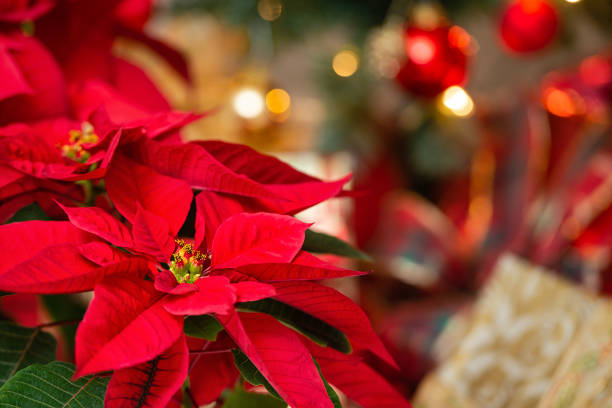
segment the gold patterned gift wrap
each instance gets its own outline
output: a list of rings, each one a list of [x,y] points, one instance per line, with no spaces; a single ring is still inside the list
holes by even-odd
[[[553,377],[565,354],[581,332],[581,328],[594,309],[597,302],[595,298],[577,286],[563,280],[551,272],[511,255],[506,255],[500,259],[491,278],[481,293],[475,305],[472,320],[464,337],[454,353],[423,381],[417,392],[414,404],[416,408],[535,408],[551,385]]]
[[[592,315],[581,329],[578,335],[564,356],[553,378],[552,384],[545,396],[541,401],[537,408],[612,408],[612,302],[601,300],[597,305]]]

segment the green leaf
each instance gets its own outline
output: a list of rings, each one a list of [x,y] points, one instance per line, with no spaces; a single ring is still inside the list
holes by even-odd
[[[232,349],[232,352],[236,366],[245,380],[254,385],[263,385],[271,395],[282,400],[280,396],[277,392],[263,375],[243,352],[237,349]]]
[[[54,360],[56,351],[56,342],[51,334],[41,331],[40,328],[28,328],[20,326],[10,322],[0,322],[0,385],[4,384],[7,380],[20,370],[34,363],[46,363]]]
[[[334,406],[334,408],[342,408],[341,402],[339,397],[335,391],[330,385],[325,378],[321,372],[320,368],[317,362],[313,356],[313,360],[315,364],[323,382],[327,393]]]
[[[224,328],[212,315],[204,314],[206,315],[190,316],[184,320],[184,331],[188,336],[206,339],[207,340],[212,341],[216,340],[217,334]]]
[[[15,213],[6,223],[10,223],[17,222],[33,220],[50,220],[51,218],[42,210],[38,204],[32,203],[22,208]]]
[[[90,376],[83,377],[74,382],[70,380],[75,370],[73,365],[68,363],[55,361],[45,365],[35,364],[20,371],[0,388],[0,406],[26,408],[103,408],[104,400],[108,379]]]
[[[305,240],[301,249],[312,253],[331,254],[347,257],[359,259],[371,262],[372,258],[366,254],[360,251],[341,239],[335,237],[327,234],[313,231],[309,229],[305,231]]]
[[[256,301],[237,303],[236,306],[239,311],[260,312],[268,314],[274,317],[280,322],[302,334],[321,346],[328,346],[339,351],[347,354],[351,352],[351,346],[349,340],[343,332],[329,324],[308,313],[287,304],[274,299],[269,298]]]
[[[248,392],[241,388],[237,388],[229,394],[223,405],[223,408],[243,408],[247,407],[268,408],[285,408],[288,406],[283,401],[269,395]]]

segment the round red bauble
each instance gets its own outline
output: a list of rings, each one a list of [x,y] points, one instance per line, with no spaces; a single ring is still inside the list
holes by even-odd
[[[558,14],[554,7],[546,0],[513,0],[502,13],[499,29],[500,34],[503,44],[512,51],[519,53],[525,53],[534,52],[542,49],[549,45],[555,38],[558,32],[559,20]]]
[[[397,74],[396,79],[406,90],[419,96],[430,98],[434,97],[450,86],[464,83],[467,77],[467,64],[468,60],[466,52],[470,42],[470,36],[464,30],[457,26],[449,27],[445,26],[428,29],[410,25],[404,28],[404,41],[406,53],[406,58]]]

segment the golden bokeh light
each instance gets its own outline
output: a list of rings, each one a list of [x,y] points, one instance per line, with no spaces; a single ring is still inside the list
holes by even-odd
[[[262,19],[268,21],[273,21],[277,19],[281,16],[282,12],[282,3],[278,0],[261,0],[258,2],[257,9],[259,14]]]
[[[290,107],[291,103],[291,99],[289,94],[285,90],[278,88],[269,91],[266,95],[266,105],[269,111],[274,114],[281,114],[286,112]]]
[[[446,112],[458,117],[467,117],[474,111],[474,102],[468,93],[460,86],[451,86],[444,91],[442,95],[441,102]]]
[[[332,64],[333,69],[336,74],[342,77],[348,77],[352,75],[357,71],[359,64],[359,58],[355,52],[350,50],[344,50],[339,52],[334,56]]]

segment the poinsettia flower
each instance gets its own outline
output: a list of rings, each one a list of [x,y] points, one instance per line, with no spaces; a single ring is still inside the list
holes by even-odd
[[[195,201],[196,207],[195,244],[198,249],[209,247],[220,224],[229,217],[239,212],[267,212],[291,215],[341,193],[350,176],[334,181],[326,182],[299,172],[283,162],[244,146],[221,142],[192,142],[180,145],[163,144],[153,140],[140,140],[122,147],[122,158],[115,161],[106,178],[106,183],[109,195],[121,212],[121,206],[133,206],[143,196],[147,196],[152,208],[155,200],[164,201],[165,197],[155,191],[167,187],[161,187],[162,178],[170,186],[183,181],[198,192]],[[129,175],[135,167],[138,171],[140,183],[148,178],[160,180],[154,183],[145,183],[157,187],[152,191],[133,186],[135,180]],[[181,208],[192,204],[181,203]],[[130,220],[130,214],[122,214]]]
[[[97,109],[85,121],[79,122],[63,118],[52,119],[35,122],[29,124],[19,123],[0,128],[0,169],[2,176],[0,180],[0,220],[4,221],[22,207],[36,201],[48,215],[57,215],[58,208],[53,200],[70,205],[79,202],[96,200],[87,189],[90,185],[75,185],[74,181],[103,179],[117,149],[123,144],[128,144],[143,137],[164,139],[168,135],[174,135],[180,127],[203,116],[189,113],[175,112],[160,113],[143,119],[120,124],[112,123],[103,109]]]

